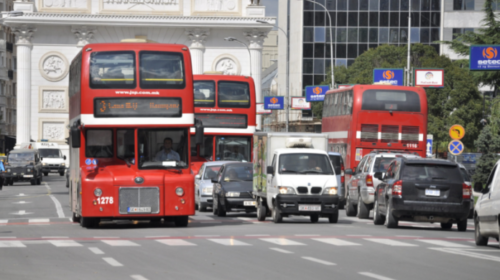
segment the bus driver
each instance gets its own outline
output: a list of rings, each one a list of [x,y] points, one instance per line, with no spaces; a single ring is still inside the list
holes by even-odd
[[[180,157],[178,153],[173,150],[172,151],[173,140],[168,137],[164,139],[164,145],[162,150],[157,153],[155,157],[155,161],[180,161]]]

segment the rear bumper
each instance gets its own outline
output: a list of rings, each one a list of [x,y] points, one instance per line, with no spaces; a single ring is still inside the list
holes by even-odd
[[[306,215],[317,214],[326,215],[335,214],[338,212],[339,196],[323,195],[281,195],[281,194],[276,197],[276,203],[279,209],[282,214],[301,215]],[[299,211],[299,205],[321,205],[321,211]]]
[[[434,202],[412,201],[404,200],[400,198],[392,198],[391,200],[392,205],[391,207],[393,215],[399,218],[408,218],[420,216],[426,217],[433,216],[431,217],[448,218],[458,220],[467,219],[470,209],[470,200],[465,200],[460,203]]]
[[[364,187],[360,189],[360,193],[362,201],[366,204],[370,204],[374,203],[374,195],[375,191],[374,187]]]

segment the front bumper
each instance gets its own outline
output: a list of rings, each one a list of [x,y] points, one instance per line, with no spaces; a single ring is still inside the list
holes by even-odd
[[[211,195],[201,195],[199,198],[200,203],[201,203],[205,206],[212,206],[213,204],[213,196]]]
[[[12,173],[4,173],[3,176],[6,179],[13,179],[19,181],[24,181],[28,180],[28,181],[33,179],[34,177],[34,175],[32,174],[15,174],[15,175]]]
[[[325,215],[336,214],[338,211],[339,197],[336,195],[287,195],[279,194],[276,198],[276,204],[282,214],[299,215],[307,215],[318,214]],[[303,211],[299,210],[299,205],[321,205],[321,211]]]
[[[415,201],[406,201],[401,198],[392,197],[391,200],[391,209],[394,216],[405,219],[406,218],[423,217],[446,218],[456,220],[462,220],[468,217],[470,209],[470,200],[465,200],[459,203],[439,202]]]

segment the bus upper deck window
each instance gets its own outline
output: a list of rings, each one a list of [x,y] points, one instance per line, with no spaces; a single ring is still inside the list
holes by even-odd
[[[394,90],[385,89],[383,90],[367,90],[363,92],[362,103],[362,110],[378,110],[385,111],[420,112],[421,110],[420,102],[420,98],[417,93],[412,91],[408,91]]]
[[[215,82],[211,81],[195,81],[194,84],[194,97],[195,101],[194,103],[195,107],[211,107],[215,106]]]
[[[185,79],[183,55],[181,53],[149,51],[140,51],[140,87],[144,89],[181,89],[185,88],[186,83]]]
[[[249,84],[245,82],[241,82],[220,81],[218,84],[218,107],[227,107],[250,108],[250,91]]]
[[[132,89],[136,87],[135,76],[135,56],[133,51],[115,51],[113,52],[95,52],[91,54],[90,63],[90,87],[94,89]]]

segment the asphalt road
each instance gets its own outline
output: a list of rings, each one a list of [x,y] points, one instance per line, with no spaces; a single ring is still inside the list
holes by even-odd
[[[154,279],[375,279],[383,280],[398,279],[496,279],[500,278],[500,251],[497,240],[491,240],[488,247],[476,247],[473,241],[473,225],[471,219],[467,232],[441,230],[438,224],[404,223],[397,229],[387,229],[382,226],[374,226],[371,220],[361,220],[345,216],[345,212],[341,211],[338,224],[329,224],[325,218],[312,225],[307,218],[300,217],[286,218],[284,224],[274,224],[270,221],[258,222],[254,215],[230,213],[224,218],[215,217],[210,213],[199,213],[191,219],[188,228],[177,228],[170,222],[155,227],[146,222],[101,223],[97,229],[84,229],[69,220],[68,191],[65,186],[65,178],[54,173],[45,178],[41,186],[32,186],[27,182],[4,187],[0,194],[0,279],[51,279],[131,279],[135,280]]]

